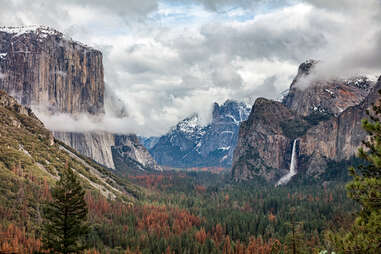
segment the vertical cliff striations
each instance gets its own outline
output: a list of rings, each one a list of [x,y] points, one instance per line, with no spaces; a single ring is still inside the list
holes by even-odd
[[[30,106],[41,112],[52,114],[57,113],[66,113],[75,116],[81,114],[100,116],[104,115],[104,101],[105,95],[104,76],[101,52],[65,37],[62,33],[47,27],[0,27],[0,89],[5,91],[12,95],[23,105]],[[115,143],[114,135],[104,132],[79,133],[73,130],[75,132],[55,132],[54,136],[81,153],[110,168],[115,168],[111,148]]]
[[[87,47],[64,37],[62,33],[52,29],[43,27],[32,28],[0,28],[0,71],[1,75],[0,88],[15,96],[23,105],[42,105],[51,111],[70,113],[85,113],[96,114],[103,113],[104,97],[104,89],[102,55],[100,51]]]
[[[39,111],[44,111],[53,114],[57,112],[73,114],[84,114],[98,115],[104,113],[104,78],[101,52],[67,38],[61,33],[53,29],[45,27],[12,27],[8,28],[2,27],[0,31],[0,89],[4,90],[15,97],[22,105],[32,106]],[[111,146],[99,146],[108,142],[109,138],[107,134],[101,133],[54,133],[55,136],[85,155],[110,168],[114,168],[111,153]]]

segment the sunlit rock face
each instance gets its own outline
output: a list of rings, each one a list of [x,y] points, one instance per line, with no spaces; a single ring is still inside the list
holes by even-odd
[[[293,140],[298,139],[298,173],[318,177],[325,172],[328,161],[339,161],[348,159],[355,154],[366,134],[361,127],[361,119],[367,117],[366,110],[379,99],[379,91],[381,87],[381,79],[376,83],[363,77],[344,80],[313,81],[309,84],[303,84],[303,88],[298,87],[298,83],[305,76],[310,75],[311,69],[316,62],[310,61],[301,65],[297,76],[291,85],[289,93],[281,103],[260,98],[255,103],[248,119],[241,124],[237,147],[234,153],[232,172],[232,177],[237,180],[245,180],[260,177],[268,181],[276,182],[289,172],[292,155]]]

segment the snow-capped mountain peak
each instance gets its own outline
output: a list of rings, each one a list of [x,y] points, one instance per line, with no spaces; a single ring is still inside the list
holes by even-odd
[[[198,115],[194,114],[180,122],[165,135],[161,137],[157,143],[152,147],[147,147],[152,155],[161,165],[177,167],[219,166],[228,167],[231,165],[233,153],[237,141],[239,125],[241,122],[247,119],[251,109],[245,104],[229,100],[221,105],[215,103],[213,109],[212,122],[206,126],[202,124]]]
[[[199,118],[198,114],[193,114],[193,115],[183,120],[179,123],[177,124],[176,129],[181,131],[185,133],[192,133],[196,130],[202,128],[201,126],[201,122]]]

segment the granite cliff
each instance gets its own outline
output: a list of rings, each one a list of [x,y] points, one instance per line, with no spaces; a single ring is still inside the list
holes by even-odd
[[[103,76],[102,53],[65,37],[62,33],[47,27],[1,27],[0,32],[0,71],[1,75],[0,88],[13,96],[23,105],[53,114],[57,112],[63,113],[76,114],[82,113],[95,115],[104,113],[104,81]],[[82,133],[54,133],[55,136],[81,153],[92,158],[107,167],[114,168],[111,153],[111,146],[100,146],[96,143],[105,143],[111,138],[103,133],[86,134]]]
[[[104,114],[105,102],[105,92],[102,53],[92,48],[70,39],[60,32],[47,27],[39,26],[37,27],[0,27],[0,89],[12,94],[21,104],[49,114],[60,113],[67,113],[72,115],[85,114],[100,117]],[[116,138],[113,134],[102,132],[81,133],[74,130],[74,132],[54,132],[54,136],[81,153],[110,168],[115,169],[111,148],[115,143]],[[131,142],[137,141],[134,138]]]
[[[113,134],[105,132],[89,132],[83,133],[75,132],[56,132],[55,130],[54,135],[55,137],[76,150],[82,154],[88,157],[92,158],[99,163],[111,169],[115,169],[112,155],[111,148],[115,143]]]
[[[328,80],[324,79],[318,79],[310,74],[319,62],[312,60],[308,60],[300,65],[296,76],[291,85],[288,93],[283,100],[283,104],[293,111],[302,116],[307,116],[316,113],[322,113],[337,116],[347,108],[351,106],[357,105],[362,102],[369,93],[374,83],[365,77],[356,77],[348,80],[336,79],[332,79]]]
[[[358,77],[348,80],[325,80],[313,81],[300,89],[298,82],[310,74],[311,69],[317,62],[309,61],[300,65],[297,77],[292,82],[289,93],[284,99],[282,103],[261,98],[257,99],[253,107],[248,120],[242,123],[239,133],[238,144],[234,154],[232,172],[233,179],[240,180],[261,177],[270,182],[276,181],[289,172],[293,142],[297,138],[297,151],[298,165],[297,172],[309,176],[318,177],[325,172],[328,162],[347,160],[355,154],[366,134],[361,127],[361,119],[366,117],[365,110],[378,100],[379,96],[378,92],[381,88],[381,78],[376,84],[364,77]]]
[[[81,113],[86,112],[92,114],[104,113],[104,89],[102,56],[101,52],[65,38],[63,34],[53,29],[44,27],[28,28],[0,28],[0,72],[3,76],[0,80],[0,88],[15,96],[23,105],[44,105],[48,110],[69,113]]]

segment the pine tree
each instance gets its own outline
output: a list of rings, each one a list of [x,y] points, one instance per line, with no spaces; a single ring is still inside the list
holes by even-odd
[[[77,176],[68,166],[61,175],[60,179],[52,190],[52,201],[46,204],[44,208],[44,218],[45,218],[42,231],[43,231],[43,247],[51,253],[77,253],[82,251],[86,247],[83,243],[83,238],[88,234],[88,227],[86,222],[87,214],[87,207],[84,198],[85,192],[82,187]]]
[[[295,221],[295,217],[296,209],[291,207],[290,212],[290,218],[292,220],[288,223],[286,223],[290,228],[291,231],[286,235],[286,240],[288,248],[288,249],[287,253],[296,254],[306,253],[305,250],[305,241],[302,226],[303,228],[303,223]]]
[[[339,253],[380,253],[381,247],[381,99],[377,105],[373,105],[371,112],[367,110],[369,118],[362,121],[362,126],[369,136],[363,143],[366,148],[359,148],[359,157],[365,160],[365,164],[361,165],[357,168],[350,168],[350,173],[354,178],[347,186],[348,196],[360,204],[361,209],[349,233],[332,234],[328,235],[335,245],[334,249]]]

